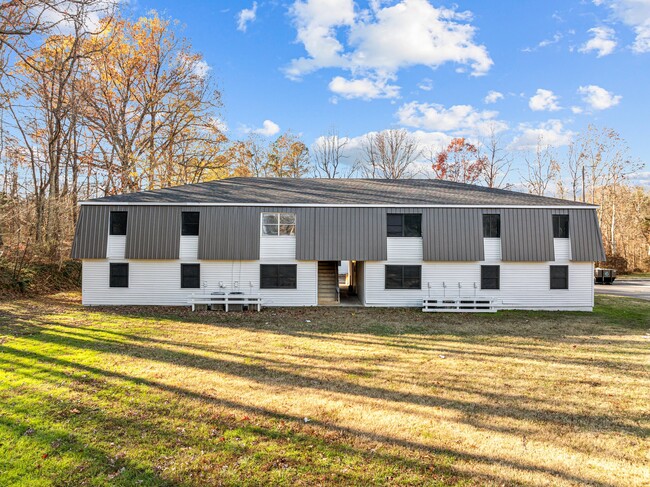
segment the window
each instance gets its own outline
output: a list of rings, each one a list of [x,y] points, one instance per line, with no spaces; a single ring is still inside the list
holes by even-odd
[[[553,232],[554,238],[569,238],[569,215],[553,215]]]
[[[550,289],[569,289],[568,274],[568,266],[550,266]]]
[[[181,264],[181,288],[200,288],[200,264]]]
[[[126,235],[127,225],[127,211],[110,211],[110,235]]]
[[[421,214],[387,214],[387,237],[421,237]]]
[[[500,214],[483,214],[483,234],[484,238],[500,238]]]
[[[113,288],[121,287],[122,288],[127,288],[129,279],[129,263],[110,263],[109,270],[109,286]]]
[[[181,235],[186,236],[199,236],[199,212],[182,212],[182,228]]]
[[[387,265],[385,267],[385,289],[421,289],[421,266],[409,266]]]
[[[485,266],[481,266],[481,289],[485,290],[490,289],[500,289],[500,266],[496,265],[489,265]]]
[[[295,235],[296,221],[296,215],[291,213],[262,213],[262,234],[266,236],[291,236]]]
[[[260,288],[265,289],[297,289],[297,267],[295,264],[287,265],[268,265],[264,264],[260,266]]]

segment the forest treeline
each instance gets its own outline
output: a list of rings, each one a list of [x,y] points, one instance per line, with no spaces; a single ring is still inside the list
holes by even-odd
[[[621,270],[650,269],[650,192],[630,184],[629,177],[643,166],[630,158],[625,142],[614,129],[593,127],[576,136],[562,156],[540,139],[536,147],[526,153],[511,151],[495,127],[477,142],[456,137],[445,147],[424,147],[406,130],[391,129],[369,134],[360,140],[342,137],[333,129],[309,147],[296,135],[288,131],[270,139],[251,134],[242,140],[229,140],[223,127],[221,94],[203,57],[195,51],[178,24],[155,13],[135,20],[123,17],[119,10],[104,0],[11,0],[0,3],[0,260],[18,282],[22,269],[31,263],[63,265],[68,257],[80,201],[91,198],[235,176],[312,177],[362,177],[385,178],[430,177],[515,189],[598,204],[601,227],[608,256]]]

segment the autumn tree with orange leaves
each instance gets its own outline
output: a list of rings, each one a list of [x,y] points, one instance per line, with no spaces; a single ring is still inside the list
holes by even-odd
[[[479,149],[464,138],[454,138],[446,148],[436,153],[431,154],[430,158],[433,172],[436,178],[458,182],[473,184],[477,182],[482,174],[487,162],[487,158],[480,153]]]

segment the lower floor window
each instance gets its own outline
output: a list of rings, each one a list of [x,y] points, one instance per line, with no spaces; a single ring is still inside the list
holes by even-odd
[[[412,265],[408,266],[390,265],[385,265],[385,289],[421,289],[421,266]]]
[[[277,265],[262,264],[260,267],[260,288],[265,289],[297,289],[297,267],[295,264]]]
[[[481,267],[481,289],[485,290],[489,290],[491,289],[496,290],[500,289],[500,266],[496,265],[485,265]]]
[[[568,271],[569,273],[568,266],[550,266],[550,289],[569,289]]]
[[[109,286],[113,288],[114,287],[118,287],[127,288],[129,284],[129,263],[110,263],[109,270]]]
[[[200,264],[181,264],[181,288],[200,288]]]

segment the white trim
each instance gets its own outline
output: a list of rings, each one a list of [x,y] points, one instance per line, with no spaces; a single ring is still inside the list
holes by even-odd
[[[505,205],[501,204],[489,205],[484,204],[478,205],[462,205],[430,204],[426,205],[418,204],[333,204],[291,203],[183,203],[161,202],[157,203],[147,202],[103,202],[85,201],[78,204],[82,206],[213,206],[236,207],[321,207],[344,208],[491,208],[503,208],[522,209],[526,208],[549,209],[585,209],[594,210],[600,207],[597,205],[583,206],[581,205]]]

